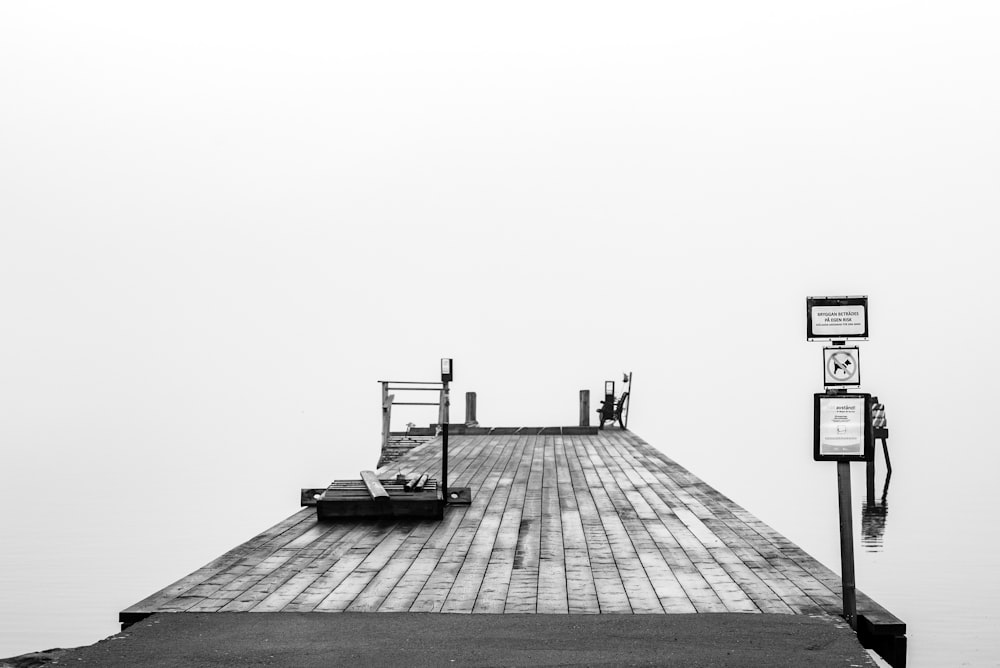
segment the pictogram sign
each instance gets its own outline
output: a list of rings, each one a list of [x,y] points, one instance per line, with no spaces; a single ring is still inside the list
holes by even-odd
[[[824,359],[824,386],[829,387],[839,387],[860,386],[859,347],[825,347],[823,351]]]

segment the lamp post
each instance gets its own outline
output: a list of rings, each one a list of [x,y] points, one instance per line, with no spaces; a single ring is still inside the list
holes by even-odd
[[[453,378],[453,362],[452,358],[441,358],[441,378],[443,385],[443,392],[442,431],[442,497],[447,504],[448,494],[448,441],[449,429],[447,416],[448,412],[447,407],[449,403],[449,383]]]

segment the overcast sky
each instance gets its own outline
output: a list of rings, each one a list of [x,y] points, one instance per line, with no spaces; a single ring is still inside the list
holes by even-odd
[[[241,539],[287,514],[300,486],[317,486],[374,465],[378,455],[379,379],[434,380],[441,356],[455,358],[458,419],[463,391],[479,392],[479,421],[487,425],[574,424],[578,391],[634,371],[633,427],[649,441],[743,500],[739,473],[764,457],[787,463],[809,448],[811,392],[822,390],[821,345],[804,342],[806,295],[870,295],[872,340],[862,348],[863,389],[893,394],[897,414],[926,415],[919,392],[947,389],[963,394],[977,429],[995,409],[1000,153],[1000,5],[992,2],[431,3],[5,2],[0,8],[0,432],[6,480],[2,517],[8,535],[48,522],[50,509],[11,512],[46,489],[85,484],[76,502],[91,517],[108,517],[150,486],[186,493],[190,506],[161,511],[160,535],[197,522],[197,511],[237,485],[255,488],[262,512],[234,530]],[[208,558],[235,544],[232,535],[217,533]],[[934,425],[946,437],[951,424],[941,409]],[[207,560],[191,549],[191,568]]]

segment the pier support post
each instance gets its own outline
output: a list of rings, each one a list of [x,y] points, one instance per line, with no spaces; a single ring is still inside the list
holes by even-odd
[[[586,427],[590,426],[590,390],[579,390],[579,426]]]
[[[837,461],[841,548],[842,582],[844,617],[853,629],[857,630],[855,578],[853,536],[853,523],[851,497],[850,462],[846,461]]]

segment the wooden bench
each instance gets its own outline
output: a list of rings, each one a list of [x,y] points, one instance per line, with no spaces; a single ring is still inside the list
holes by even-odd
[[[627,404],[629,393],[627,391],[622,393],[621,397],[617,401],[609,403],[607,400],[601,402],[601,408],[597,409],[600,421],[599,425],[599,429],[603,429],[605,421],[618,422],[622,429],[626,428],[622,417],[623,411]]]

